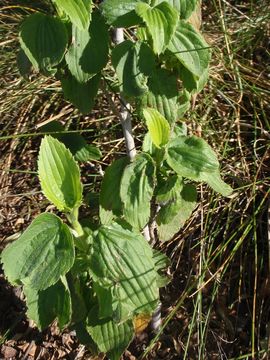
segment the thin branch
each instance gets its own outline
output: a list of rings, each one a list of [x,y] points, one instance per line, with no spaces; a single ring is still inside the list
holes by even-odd
[[[136,150],[135,145],[132,129],[131,109],[131,105],[121,96],[120,97],[121,106],[120,115],[120,119],[122,127],[126,145],[126,151],[131,161],[135,158],[136,154]],[[119,44],[124,41],[124,33],[123,28],[116,28],[114,31],[114,43]]]

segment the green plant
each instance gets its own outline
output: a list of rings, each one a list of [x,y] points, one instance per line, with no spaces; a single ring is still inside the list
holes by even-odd
[[[191,96],[202,89],[207,79],[210,56],[209,48],[201,35],[188,21],[199,1],[165,1],[105,0],[100,8],[88,0],[73,1],[53,0],[58,16],[36,13],[30,16],[23,22],[20,33],[21,52],[18,61],[22,74],[26,76],[31,66],[46,76],[55,75],[61,82],[65,97],[83,112],[90,112],[102,80],[102,85],[119,92],[131,101],[135,98],[134,105],[148,130],[144,138],[142,151],[133,158],[128,157],[117,159],[106,170],[99,195],[98,216],[93,210],[91,219],[80,220],[79,209],[83,202],[83,186],[80,179],[80,170],[75,160],[81,161],[100,158],[99,150],[87,144],[80,135],[62,134],[62,125],[56,124],[46,131],[52,133],[42,140],[39,156],[38,171],[42,191],[49,201],[66,216],[69,226],[58,216],[51,213],[45,213],[38,216],[20,238],[5,249],[1,257],[5,273],[11,283],[23,285],[29,315],[42,330],[57,318],[60,329],[67,326],[74,327],[80,340],[90,346],[94,352],[106,352],[111,359],[118,359],[133,337],[135,317],[154,313],[159,301],[159,287],[165,286],[168,280],[161,272],[169,264],[166,256],[153,249],[140,232],[148,226],[156,227],[158,236],[161,241],[169,240],[179,229],[195,208],[197,195],[193,181],[203,181],[216,191],[226,196],[232,189],[221,180],[217,156],[204,140],[195,136],[188,136],[184,123],[179,121],[188,109]],[[109,26],[126,28],[126,40],[115,46],[109,55],[110,45]],[[116,76],[110,77],[107,70],[110,57]],[[95,194],[88,194],[92,211],[94,207],[91,200]],[[127,107],[122,97],[122,107]]]

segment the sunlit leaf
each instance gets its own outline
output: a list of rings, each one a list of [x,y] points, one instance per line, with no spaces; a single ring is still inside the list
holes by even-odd
[[[136,7],[136,11],[139,16],[143,19],[150,34],[153,42],[153,49],[155,53],[159,55],[166,49],[172,38],[176,28],[178,20],[178,14],[176,10],[166,2],[163,2],[154,7],[142,2],[139,2]]]
[[[169,141],[170,133],[170,127],[168,121],[155,109],[149,108],[147,108],[143,110],[144,118],[145,116],[147,126],[151,137],[151,139],[155,145],[155,146],[160,147],[164,146]]]
[[[40,148],[38,164],[38,173],[43,193],[60,211],[70,211],[80,206],[82,199],[82,185],[80,179],[80,170],[71,153],[65,146],[65,145],[54,138],[50,136],[46,136],[42,141]]]
[[[69,271],[74,261],[74,247],[72,235],[68,227],[55,215],[48,213],[43,213],[36,218],[21,236],[19,239],[9,245],[2,253],[1,259],[6,276],[10,282],[16,284],[20,283],[35,290],[43,290],[53,285],[64,275]]]
[[[195,9],[198,2],[198,0],[166,0],[170,5],[176,9],[181,19],[188,19],[191,15]],[[157,0],[156,3],[157,5],[165,0]]]
[[[153,195],[155,176],[155,166],[152,158],[148,154],[142,153],[136,157],[134,161],[125,168],[121,181],[120,194],[121,199],[124,205],[123,213],[125,218],[130,224],[136,228],[141,229],[146,225],[150,217],[151,200]]]
[[[94,240],[93,247],[93,252],[91,258],[91,273],[94,281],[102,288],[109,290],[111,301],[111,306],[106,305],[106,310],[111,309],[113,317],[119,321],[132,318],[134,314],[142,312],[150,313],[154,311],[158,300],[158,288],[156,282],[156,272],[154,266],[153,256],[151,247],[141,234],[123,228],[116,224],[108,226],[102,226],[99,231]],[[98,304],[102,307],[103,301]],[[104,314],[104,310],[100,311]]]
[[[225,196],[231,195],[232,188],[221,180],[219,169],[219,164],[217,156],[211,147],[202,139],[195,136],[188,137],[182,136],[183,137],[176,138],[170,141],[167,148],[167,161],[170,167],[178,174],[189,179],[199,181],[203,181],[205,182],[216,191]]]
[[[168,46],[168,50],[173,54],[183,66],[191,72],[195,77],[199,78],[208,67],[210,60],[210,55],[209,46],[204,39],[200,33],[195,30],[193,26],[183,21],[179,21],[177,28]]]
[[[67,133],[63,125],[59,122],[55,121],[51,121],[51,122],[47,124],[42,127],[42,132],[49,133],[60,141],[65,144],[66,147],[70,150],[76,161],[84,162],[94,160],[99,160],[102,155],[101,151],[96,146],[88,144],[83,136],[78,133],[74,132]]]
[[[90,23],[91,17],[92,1],[90,0],[53,0],[56,4],[58,8],[62,10],[66,14],[68,15],[72,23],[82,30],[87,29]]]
[[[167,148],[167,161],[170,167],[178,174],[189,179],[196,180],[200,178],[201,173],[205,172],[209,173],[217,171],[219,168],[219,163],[217,157],[215,153],[209,145],[202,139],[195,136],[187,137],[184,136],[177,138],[170,141]]]
[[[132,339],[134,334],[134,330],[133,325],[131,320],[118,324],[110,318],[104,319],[98,319],[98,308],[94,307],[90,312],[88,316],[87,326],[87,330],[98,347],[100,352],[107,353],[109,360],[120,360],[121,355],[128,346]]]

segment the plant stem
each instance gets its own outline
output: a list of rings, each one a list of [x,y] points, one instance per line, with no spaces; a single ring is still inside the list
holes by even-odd
[[[123,131],[124,139],[125,137],[126,150],[127,154],[131,161],[135,158],[136,154],[136,150],[135,145],[132,129],[132,125],[131,114],[130,112],[131,108],[130,104],[121,96],[120,98],[121,102],[120,119]],[[124,33],[123,28],[116,28],[114,31],[114,42],[117,44],[121,44],[124,40]]]
[[[125,137],[126,150],[127,154],[131,161],[135,158],[136,154],[136,149],[132,129],[132,120],[130,111],[131,107],[129,103],[120,95],[121,106],[120,115],[120,119],[123,131],[124,139]],[[156,310],[153,315],[151,323],[151,327],[153,332],[157,333],[161,326],[161,305],[159,304]],[[117,45],[124,41],[124,32],[123,28],[115,28],[114,31],[114,41]],[[150,243],[151,239],[149,225],[148,223],[143,230],[143,234],[146,240]]]
[[[78,220],[78,208],[76,208],[69,214],[68,219],[70,222],[73,228],[76,232],[78,237],[85,235],[81,225]]]

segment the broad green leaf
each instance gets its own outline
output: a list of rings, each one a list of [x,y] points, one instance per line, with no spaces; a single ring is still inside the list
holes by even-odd
[[[155,280],[156,276],[154,265],[152,250],[150,246],[140,233],[132,232],[116,224],[109,226],[102,226],[97,234],[93,244],[93,250],[91,258],[91,272],[94,282],[99,284],[100,287],[110,290],[112,300],[112,304],[111,308],[113,312],[112,316],[120,321],[128,318],[132,318],[134,314],[143,312],[148,313],[152,313],[155,309],[158,298],[158,288]],[[100,313],[105,313],[102,309]]]
[[[121,214],[123,205],[120,196],[120,188],[121,180],[123,172],[129,161],[127,157],[119,159],[115,161],[106,169],[104,177],[102,181],[100,195],[100,207],[107,211],[112,211],[114,215],[118,216]],[[101,218],[102,223],[104,224],[104,218]]]
[[[147,126],[151,137],[152,142],[159,148],[167,144],[169,140],[170,134],[170,127],[168,121],[155,109],[149,108],[147,108],[143,110],[144,118],[145,116]]]
[[[165,69],[156,69],[152,74],[147,84],[150,91],[140,98],[139,97],[138,105],[141,110],[147,107],[155,108],[157,110],[167,119],[170,124],[172,124],[179,119],[179,98],[178,100],[179,95],[177,82],[178,80],[176,76],[169,71]]]
[[[101,71],[106,65],[108,60],[109,44],[108,26],[104,23],[104,18],[100,15],[98,11],[93,11],[92,20],[89,28],[82,30],[73,25],[72,30],[72,43],[65,57],[69,69],[71,73],[79,83],[85,83],[95,75]]]
[[[205,173],[201,174],[200,179],[200,181],[204,181],[215,191],[219,193],[224,196],[229,196],[233,191],[233,189],[221,179],[221,177],[219,171],[216,171],[212,173]]]
[[[72,268],[72,274],[71,272],[67,274],[68,287],[69,287],[71,301],[72,315],[71,319],[72,323],[77,323],[85,320],[86,316],[87,318],[88,310],[86,304],[87,299],[88,298],[84,297],[81,281],[79,277],[73,275],[74,271],[74,268]],[[78,255],[76,255],[76,260],[78,259]],[[82,271],[81,273],[78,275],[82,275]]]
[[[72,153],[76,161],[85,162],[94,160],[98,160],[101,158],[102,154],[98,147],[97,147],[93,145],[87,144],[86,140],[79,134],[75,133],[70,133],[72,134],[63,134],[60,139]]]
[[[190,105],[191,98],[191,94],[187,91],[184,88],[182,92],[180,92],[179,99],[178,116],[180,118],[182,118],[186,112],[190,109],[191,103]]]
[[[169,202],[178,198],[183,186],[183,184],[181,178],[180,179],[178,175],[173,175],[166,179],[162,179],[162,181],[158,181],[158,182],[156,190],[156,199],[158,203],[165,203]]]
[[[177,28],[168,46],[168,50],[177,58],[179,62],[197,78],[199,78],[209,66],[210,58],[210,53],[209,46],[204,39],[200,33],[195,30],[193,26],[183,21],[179,21]]]
[[[66,147],[70,150],[76,161],[84,162],[94,160],[99,160],[102,155],[101,151],[97,147],[93,145],[89,145],[86,141],[83,136],[78,133],[72,132],[67,134],[64,127],[61,123],[56,121],[52,121],[41,128],[42,132],[49,133],[55,138],[64,143]]]
[[[12,243],[2,252],[1,259],[5,273],[9,281],[14,284],[21,283],[26,286],[36,290],[43,290],[53,285],[64,275],[69,271],[73,264],[74,260],[74,247],[72,235],[67,225],[63,224],[60,218],[50,213],[43,213],[36,218],[21,236],[18,240]]]
[[[170,5],[164,1],[156,6],[152,7],[145,3],[141,2],[137,3],[136,10],[137,14],[141,17],[146,24],[148,30],[151,36],[153,43],[153,49],[155,53],[159,55],[159,54],[163,53],[169,44],[175,32],[178,20],[178,14],[176,10]]]
[[[170,167],[178,174],[189,179],[199,181],[203,181],[205,182],[216,191],[220,193],[224,196],[230,195],[232,191],[232,188],[221,180],[219,169],[219,164],[217,156],[211,147],[202,139],[195,136],[188,137],[184,136],[181,136],[170,141],[167,147],[167,155],[166,159]]]
[[[167,241],[171,239],[180,229],[184,225],[185,221],[189,218],[192,212],[196,206],[197,195],[196,188],[192,185],[184,185],[180,195],[177,199],[170,203],[162,207],[159,212],[156,220],[157,220],[159,239],[162,241]]]
[[[199,180],[203,172],[204,173],[213,173],[219,169],[219,163],[217,157],[215,153],[209,145],[202,139],[198,137],[194,136],[187,137],[183,136],[174,139],[169,142],[167,148],[167,161],[170,167],[178,174],[183,177],[194,180]]]
[[[153,157],[154,159],[158,150],[154,144],[153,143],[149,132],[147,132],[144,137],[144,138],[142,146],[142,151],[147,153]]]
[[[93,284],[93,289],[97,297],[99,306],[98,311],[99,311],[98,315],[99,319],[103,319],[112,316],[113,312],[112,302],[112,298],[111,289],[105,288],[96,283]]]
[[[24,292],[26,296],[27,314],[30,319],[34,321],[37,326],[40,330],[45,330],[57,317],[59,327],[61,330],[70,322],[71,318],[71,303],[70,294],[67,285],[60,280],[55,284],[44,290],[40,291],[35,290],[30,287],[24,287]]]
[[[30,75],[32,67],[32,63],[31,62],[23,50],[24,49],[20,49],[17,55],[17,65],[21,76],[25,78],[28,78],[29,74]]]
[[[147,223],[150,217],[151,200],[153,195],[155,178],[155,166],[151,156],[145,153],[142,153],[136,157],[134,161],[126,167],[122,176],[120,190],[120,196],[124,206],[123,212],[126,221],[128,221],[134,228],[142,229]]]
[[[190,71],[180,64],[178,68],[178,70],[179,76],[182,81],[184,88],[190,93],[198,93],[203,89],[207,82],[208,78],[209,69],[207,68],[203,71],[202,75],[198,78],[191,73]]]
[[[54,138],[50,136],[45,136],[41,143],[39,154],[38,167],[38,174],[42,190],[45,196],[61,211],[69,212],[80,206],[82,199],[82,185],[80,179],[80,170],[71,153],[65,146],[65,145]]]
[[[88,28],[90,23],[91,17],[92,1],[90,0],[53,0],[56,4],[58,8],[68,15],[72,23],[82,30]]]
[[[59,19],[40,13],[36,13],[27,17],[26,19],[22,24],[19,36],[21,46],[27,57],[31,62],[35,69],[41,71],[46,75],[55,74],[56,70],[56,66],[60,63],[63,58],[68,42],[67,32],[64,24]]]
[[[198,2],[198,0],[166,0],[171,6],[175,8],[180,16],[181,19],[188,19],[191,15],[195,9]],[[157,5],[165,0],[157,0],[156,3]]]
[[[86,346],[91,352],[92,355],[97,355],[99,352],[99,350],[96,344],[93,340],[86,328],[87,324],[86,323],[87,318],[84,322],[80,322],[75,324],[72,326],[72,330],[75,330],[76,334],[76,338],[79,340],[80,344],[82,344]]]
[[[110,318],[104,319],[98,319],[98,308],[94,307],[90,312],[88,316],[87,326],[87,330],[98,347],[100,352],[107,353],[109,360],[120,360],[121,355],[128,346],[132,339],[134,335],[134,330],[132,320],[129,320],[120,324],[118,324]]]
[[[69,74],[65,77],[61,79],[61,83],[64,94],[65,99],[69,101],[74,105],[84,114],[88,114],[94,105],[94,101],[97,94],[101,77],[101,74],[97,74],[85,83],[81,83],[76,80],[73,76]]]
[[[185,122],[183,122],[175,124],[174,128],[173,129],[171,137],[174,138],[178,137],[187,136],[187,126]]]
[[[147,77],[144,72],[145,70],[150,72],[149,65],[147,64],[154,64],[154,60],[149,57],[148,58],[149,63],[147,63],[145,57],[140,54],[141,51],[145,51],[145,47],[148,45],[138,43],[136,44],[129,40],[126,40],[115,47],[112,52],[112,63],[116,71],[119,80],[120,86],[120,91],[124,93],[128,96],[140,96],[148,90],[147,84]]]
[[[153,259],[155,263],[155,268],[157,272],[157,284],[159,288],[166,286],[170,281],[170,278],[165,274],[163,274],[164,270],[171,264],[170,259],[164,254],[160,251],[154,249],[153,252]]]
[[[101,5],[103,15],[104,15],[109,25],[112,25],[116,27],[128,27],[136,25],[140,23],[141,21],[140,17],[136,14],[135,9],[136,6],[140,0],[104,0]]]

